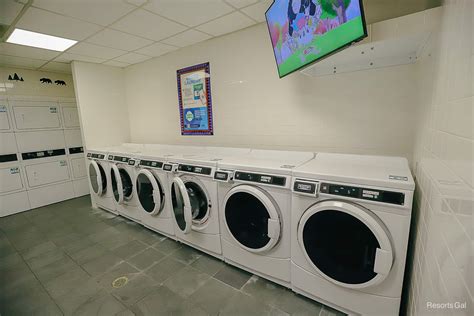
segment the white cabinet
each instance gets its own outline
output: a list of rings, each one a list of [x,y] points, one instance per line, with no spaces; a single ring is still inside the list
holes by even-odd
[[[0,133],[0,155],[13,154],[17,153],[18,152],[17,147],[17,145],[14,133]]]
[[[13,109],[14,118],[17,130],[42,129],[52,129],[61,127],[61,123],[58,105],[51,105],[47,106],[41,105],[36,105],[34,106],[14,106]]]
[[[8,109],[7,105],[3,102],[0,102],[0,131],[7,131],[11,130],[11,126],[9,118]]]
[[[64,135],[67,148],[82,147],[82,140],[81,133],[80,129],[73,129],[69,130],[64,130]]]
[[[80,157],[76,158],[70,159],[71,166],[73,178],[77,179],[78,178],[83,178],[87,176],[87,172],[85,160],[85,157]]]
[[[62,107],[63,117],[64,127],[67,128],[76,128],[80,127],[80,123],[78,111],[77,107],[65,106]]]
[[[64,158],[64,160],[60,160],[52,161],[30,165],[25,166],[26,174],[27,179],[29,187],[36,187],[66,181],[70,179],[67,162]]]
[[[66,147],[65,143],[64,130],[55,130],[53,131],[44,131],[26,132],[22,132],[16,133],[16,137],[18,148],[21,153],[52,149],[63,149]]]
[[[14,165],[16,166],[12,166],[0,169],[0,194],[2,194],[19,191],[24,188],[23,183],[21,178],[20,169],[18,165]]]

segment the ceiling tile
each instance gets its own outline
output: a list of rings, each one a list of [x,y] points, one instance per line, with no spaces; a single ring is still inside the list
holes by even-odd
[[[68,63],[75,60],[80,61],[95,63],[102,63],[106,61],[106,59],[93,57],[80,55],[78,54],[67,53],[63,53],[53,61],[62,62],[66,62]]]
[[[149,56],[147,56],[135,53],[129,53],[124,55],[123,55],[114,59],[116,61],[132,64],[138,63],[146,60],[152,58]]]
[[[254,21],[243,14],[239,12],[235,12],[217,19],[197,27],[198,30],[217,36],[232,32],[237,30],[242,29],[255,24],[255,21]]]
[[[257,0],[224,0],[228,3],[236,8],[240,8],[239,9],[250,5],[255,3],[259,1]]]
[[[12,56],[0,55],[0,66],[20,67],[29,68],[37,68],[47,62],[48,61],[35,59]]]
[[[150,12],[140,9],[138,9],[112,25],[111,27],[118,30],[158,41],[183,31],[187,28],[186,27],[156,15]]]
[[[88,1],[68,0],[35,0],[33,6],[37,7],[61,14],[101,25],[106,26],[114,22],[121,17],[135,9],[135,6],[121,1],[113,0]]]
[[[131,64],[115,61],[116,60],[111,60],[109,61],[108,61],[102,64],[104,64],[105,65],[117,67],[123,68],[128,66]]]
[[[128,34],[118,31],[110,29],[105,29],[92,37],[86,40],[88,42],[98,44],[109,47],[128,51],[132,51],[143,47],[151,44],[153,41]]]
[[[9,25],[11,24],[20,12],[23,7],[23,5],[12,0],[2,0],[1,2],[0,17],[0,24]]]
[[[208,35],[198,31],[194,30],[190,29],[192,30],[189,30],[162,41],[163,43],[180,47],[183,47],[197,43],[211,38],[212,37]]]
[[[7,43],[0,43],[0,54],[20,57],[38,59],[45,60],[49,60],[54,58],[60,54],[60,52],[42,49],[19,45]]]
[[[102,27],[72,18],[53,13],[39,9],[30,7],[25,13],[15,27],[32,31],[40,32],[45,34],[58,36],[70,39],[78,40],[82,40],[100,30]]]
[[[128,3],[138,6],[140,6],[146,3],[148,1],[146,0],[124,0]]]
[[[67,73],[71,73],[71,65],[67,63],[51,62],[50,62],[45,65],[41,67],[41,70],[50,71],[60,72]]]
[[[248,15],[252,18],[259,22],[263,22],[266,20],[265,17],[265,13],[272,3],[274,1],[270,0],[265,0],[257,3],[248,7],[241,9],[241,11]]]
[[[231,12],[233,8],[221,0],[186,1],[166,0],[150,0],[149,4],[145,5],[144,8],[188,26],[195,26]]]
[[[100,58],[105,59],[111,59],[117,57],[126,53],[126,51],[116,49],[97,45],[84,42],[80,42],[66,51],[69,53],[77,54],[87,56]]]
[[[142,54],[154,57],[157,57],[177,49],[179,48],[161,43],[155,43],[151,45],[137,50],[136,51],[136,52]]]

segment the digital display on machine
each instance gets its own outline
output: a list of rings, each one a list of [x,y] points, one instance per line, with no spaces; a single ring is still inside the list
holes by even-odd
[[[135,160],[131,159],[128,160],[128,165],[134,166],[135,164]]]
[[[163,169],[163,170],[168,171],[172,171],[173,167],[173,165],[169,164],[164,164]]]
[[[266,13],[266,19],[278,71],[280,77],[283,77],[331,54],[350,44],[361,40],[367,36],[362,0],[275,0]]]
[[[18,159],[16,154],[6,154],[4,155],[0,155],[0,163],[10,162],[15,161],[19,160]]]
[[[22,159],[25,160],[37,159],[41,158],[59,156],[66,155],[66,150],[64,149],[56,149],[52,150],[48,150],[35,152],[22,153]]]
[[[145,167],[157,168],[161,169],[163,167],[163,163],[158,161],[142,160],[141,159],[139,165]]]
[[[101,159],[101,160],[105,159],[105,155],[103,154],[88,153],[87,157],[95,159]]]
[[[286,178],[284,177],[279,177],[277,176],[260,174],[243,172],[237,171],[235,174],[234,178],[237,180],[253,182],[268,184],[280,186],[284,186],[286,183]]]
[[[213,168],[196,166],[180,164],[178,167],[179,172],[180,171],[192,173],[208,175],[211,175],[212,169]]]
[[[108,160],[113,160],[114,158],[114,156],[113,155],[109,155],[108,158]]]
[[[386,191],[374,189],[355,187],[336,184],[322,183],[320,187],[320,192],[328,194],[342,196],[374,201],[385,203],[400,205],[404,205],[405,197],[403,193],[398,192]]]
[[[229,176],[228,172],[216,171],[214,175],[214,179],[222,181],[226,181],[228,180],[228,176]]]
[[[72,147],[74,148],[69,148],[69,154],[76,154],[83,153],[84,151],[83,147]]]
[[[317,184],[313,182],[302,181],[300,180],[296,180],[294,183],[293,191],[308,194],[315,194],[316,192],[316,188]]]

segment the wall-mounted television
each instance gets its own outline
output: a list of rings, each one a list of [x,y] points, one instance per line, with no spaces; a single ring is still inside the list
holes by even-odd
[[[367,32],[363,8],[362,0],[275,0],[266,12],[266,18],[279,74],[281,78],[310,64],[326,57],[353,43],[361,40],[367,36]]]

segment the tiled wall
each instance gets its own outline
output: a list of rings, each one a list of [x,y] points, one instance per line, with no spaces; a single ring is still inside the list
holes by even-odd
[[[474,238],[473,165],[473,139],[474,135],[473,122],[473,72],[474,58],[472,46],[474,41],[473,26],[473,0],[446,0],[443,9],[443,17],[431,39],[429,44],[417,66],[419,76],[420,106],[414,160],[417,189],[415,201],[412,235],[412,246],[407,277],[407,315],[474,315],[474,289],[473,242]],[[430,303],[453,303],[455,306],[430,306]],[[466,303],[468,306],[456,306],[456,302]]]

